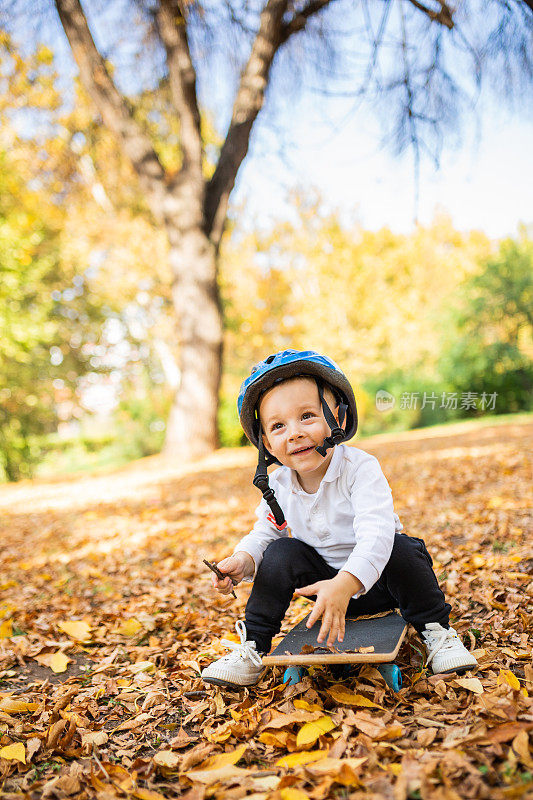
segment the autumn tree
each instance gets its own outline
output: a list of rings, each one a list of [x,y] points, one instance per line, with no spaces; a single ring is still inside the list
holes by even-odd
[[[498,252],[485,260],[480,270],[468,277],[460,287],[448,315],[448,323],[439,361],[440,369],[449,386],[460,392],[475,392],[479,394],[498,394],[498,404],[494,411],[504,413],[531,409],[533,386],[533,242],[524,227],[516,239],[506,239],[501,242]]]
[[[223,318],[218,281],[218,257],[231,194],[259,114],[278,87],[295,90],[311,74],[327,90],[365,97],[383,110],[384,130],[399,151],[412,145],[417,158],[427,152],[437,153],[443,132],[452,129],[485,68],[495,76],[505,71],[505,87],[512,90],[531,77],[529,41],[533,23],[532,2],[492,0],[484,5],[482,14],[473,0],[454,8],[442,0],[365,1],[359,4],[341,0],[269,0],[242,3],[225,0],[209,3],[198,0],[140,0],[136,2],[81,5],[80,0],[53,0],[82,82],[104,124],[132,166],[150,213],[167,235],[180,361],[181,380],[169,420],[166,445],[169,452],[190,458],[210,451],[217,443],[216,412],[222,360]],[[140,115],[136,98],[147,86],[166,89],[172,116],[180,128],[173,168],[165,164],[146,119]],[[199,96],[209,107],[232,95],[224,115],[225,132],[211,169],[207,159]],[[39,37],[43,36],[45,18],[50,21],[51,0],[41,0],[38,13],[30,0],[11,0],[7,20],[22,20],[25,37],[32,17],[39,19]],[[150,122],[162,119],[155,107]],[[216,87],[229,78],[220,92]]]

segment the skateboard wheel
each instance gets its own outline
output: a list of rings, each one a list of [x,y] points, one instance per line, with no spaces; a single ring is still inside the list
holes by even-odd
[[[394,664],[382,664],[378,666],[378,670],[389,687],[396,692],[402,688],[402,678],[401,671],[397,665],[393,663]]]
[[[286,669],[284,673],[283,679],[283,683],[287,683],[291,685],[299,683],[302,679],[306,672],[304,668],[300,667],[291,666]]]

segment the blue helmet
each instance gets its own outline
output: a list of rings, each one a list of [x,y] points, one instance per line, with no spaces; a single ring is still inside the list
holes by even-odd
[[[326,456],[328,449],[338,443],[352,438],[357,429],[357,410],[353,390],[346,376],[332,360],[313,351],[284,350],[268,357],[254,366],[249,377],[243,381],[238,398],[238,408],[241,424],[248,438],[259,450],[258,464],[253,481],[254,485],[259,488],[272,513],[272,522],[280,531],[286,528],[287,523],[273,491],[269,485],[267,467],[279,461],[265,449],[261,433],[261,426],[258,414],[258,406],[261,396],[276,383],[286,379],[298,377],[309,377],[317,380],[317,387],[324,415],[331,432],[316,449],[322,456]],[[325,399],[323,389],[325,384],[329,386],[338,400],[339,412],[337,422]],[[342,427],[345,418],[346,426]]]
[[[278,381],[292,377],[303,376],[320,379],[330,386],[334,392],[346,406],[346,427],[343,439],[350,440],[357,430],[357,410],[353,390],[347,378],[334,361],[312,350],[302,351],[288,349],[269,356],[254,366],[248,378],[243,381],[238,398],[238,408],[241,424],[248,438],[254,446],[259,447],[259,423],[257,408],[260,397]]]

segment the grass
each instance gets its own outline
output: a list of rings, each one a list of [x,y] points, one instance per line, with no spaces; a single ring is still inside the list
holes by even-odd
[[[51,450],[36,469],[36,478],[53,478],[63,475],[96,471],[106,471],[116,469],[134,461],[140,456],[133,455],[131,446],[121,438],[104,445],[94,452],[88,451],[84,445],[84,439],[72,439],[71,446],[57,450]],[[533,412],[511,414],[491,415],[469,419],[451,420],[440,424],[398,431],[393,429],[381,433],[364,435],[364,421],[355,442],[372,440],[385,441],[389,438],[418,437],[422,438],[428,435],[443,434],[465,431],[489,426],[533,421]]]

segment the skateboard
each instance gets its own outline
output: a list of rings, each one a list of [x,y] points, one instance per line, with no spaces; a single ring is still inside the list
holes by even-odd
[[[321,620],[317,621],[310,629],[305,628],[309,615],[289,631],[276,648],[263,658],[263,664],[268,666],[281,665],[286,667],[283,680],[290,684],[300,682],[308,666],[333,665],[337,675],[347,677],[350,673],[350,665],[368,663],[375,664],[389,687],[398,692],[402,685],[402,678],[400,669],[394,662],[406,632],[407,623],[396,611],[372,617],[346,618],[345,634],[343,643],[336,641],[332,647],[317,642],[317,637],[320,630]]]

